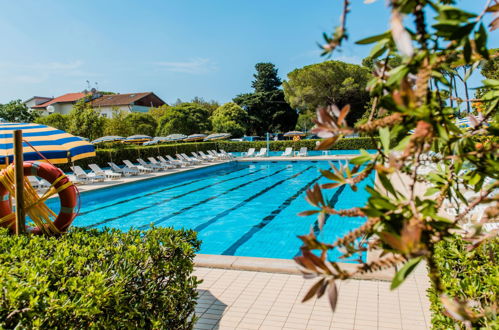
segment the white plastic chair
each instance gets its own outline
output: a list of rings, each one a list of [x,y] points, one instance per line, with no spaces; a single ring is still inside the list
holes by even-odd
[[[283,153],[282,152],[281,157],[291,157],[293,154],[293,148],[291,147],[287,147]]]
[[[117,173],[111,170],[103,170],[96,164],[89,164],[89,167],[92,171],[94,173],[97,175],[106,176],[106,177],[114,180],[118,179],[122,177],[122,175],[121,173]]]

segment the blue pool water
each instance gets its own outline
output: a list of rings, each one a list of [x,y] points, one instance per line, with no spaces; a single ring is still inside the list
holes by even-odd
[[[98,228],[111,227],[126,231],[132,228],[146,229],[151,225],[191,228],[198,231],[198,238],[202,240],[200,253],[275,258],[292,258],[298,254],[301,242],[296,236],[306,234],[313,228],[321,238],[329,243],[365,222],[363,218],[342,218],[335,216],[329,217],[323,231],[319,233],[315,216],[297,217],[296,213],[313,208],[305,200],[305,190],[316,182],[328,182],[320,174],[319,169],[329,167],[328,163],[324,161],[313,162],[305,161],[296,162],[232,162],[192,171],[84,193],[81,196],[81,214],[73,221],[75,226]],[[367,197],[363,183],[356,194],[348,187],[330,190],[325,190],[327,199],[332,200],[336,208],[347,208],[364,205]],[[56,211],[56,205],[49,205]],[[333,253],[329,259],[337,257]]]

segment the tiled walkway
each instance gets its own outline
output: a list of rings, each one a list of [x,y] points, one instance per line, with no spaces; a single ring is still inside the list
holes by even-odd
[[[302,304],[301,300],[308,289],[315,282],[311,280],[304,280],[301,276],[258,272],[201,268],[195,269],[195,275],[204,281],[199,287],[199,297],[196,312],[200,318],[194,329],[378,329],[430,329],[429,303],[426,294],[428,283],[424,267],[419,267],[413,275],[396,291],[389,291],[390,283],[381,281],[353,280],[339,283],[339,300],[336,312],[333,314],[325,297]]]

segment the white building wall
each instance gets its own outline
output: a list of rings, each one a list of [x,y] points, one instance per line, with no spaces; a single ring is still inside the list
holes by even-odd
[[[124,106],[103,107],[99,107],[95,108],[94,109],[99,112],[101,116],[108,118],[112,118],[113,116],[113,112],[117,110],[118,110],[127,114],[131,112],[129,106],[124,105]]]

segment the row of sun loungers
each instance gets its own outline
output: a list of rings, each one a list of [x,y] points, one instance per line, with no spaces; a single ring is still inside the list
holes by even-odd
[[[281,155],[281,157],[291,157],[295,155],[296,156],[303,157],[308,155],[308,149],[305,147],[299,148],[301,149],[293,154],[293,147],[289,147],[285,149],[285,150]],[[259,152],[258,151],[257,153],[255,148],[249,148],[248,151],[242,154],[242,157],[264,157],[268,156],[268,152],[267,148],[261,148]]]
[[[87,172],[79,166],[71,166],[73,172],[70,176],[70,179],[77,184],[81,184],[98,182],[102,182],[108,179],[114,180],[119,179],[124,176],[128,176],[144,174],[160,171],[166,171],[175,168],[197,165],[207,162],[212,162],[216,161],[229,160],[233,159],[232,155],[222,150],[218,152],[212,150],[205,152],[201,151],[197,152],[192,152],[190,157],[186,153],[177,154],[175,159],[170,155],[147,158],[148,162],[141,158],[137,158],[137,163],[134,163],[129,160],[123,160],[124,166],[119,166],[113,162],[108,162],[110,169],[103,169],[96,164],[89,164],[91,172]],[[50,185],[46,186],[42,185],[42,181],[35,177],[29,176],[32,186],[38,189],[48,188]]]

